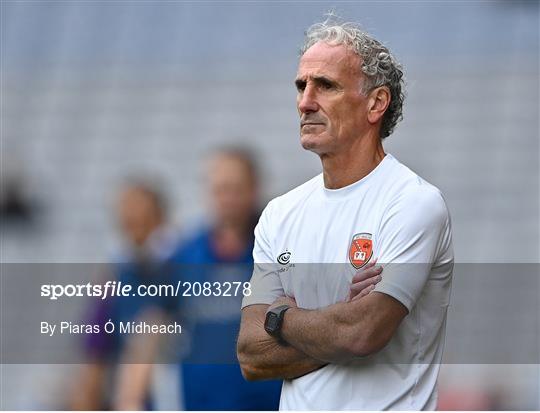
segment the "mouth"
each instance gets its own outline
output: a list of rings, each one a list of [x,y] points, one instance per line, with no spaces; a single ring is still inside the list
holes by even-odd
[[[301,127],[308,126],[313,126],[324,125],[324,123],[308,122],[302,122],[301,125]]]

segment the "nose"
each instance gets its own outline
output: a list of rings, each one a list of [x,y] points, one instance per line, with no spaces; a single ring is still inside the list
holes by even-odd
[[[316,97],[316,89],[312,85],[308,83],[303,91],[298,93],[297,102],[299,112],[303,114],[308,113],[314,112],[318,111],[319,107]]]

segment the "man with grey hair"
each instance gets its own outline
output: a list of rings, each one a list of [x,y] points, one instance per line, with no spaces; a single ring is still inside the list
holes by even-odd
[[[450,217],[441,192],[384,151],[382,140],[391,134],[401,116],[404,97],[402,69],[388,49],[354,24],[327,21],[311,27],[307,32],[296,79],[301,145],[320,156],[323,172],[319,175],[268,204],[255,230],[256,240],[253,255],[256,264],[252,278],[252,294],[244,298],[237,352],[244,377],[249,380],[284,378],[280,410],[419,410],[436,408],[436,382],[442,353],[453,266],[453,254]],[[368,287],[357,283],[368,271],[383,271],[381,281]]]

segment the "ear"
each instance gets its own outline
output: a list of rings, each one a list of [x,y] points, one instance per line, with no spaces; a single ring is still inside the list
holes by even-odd
[[[368,122],[373,125],[381,120],[390,103],[391,97],[390,91],[387,86],[382,86],[371,91],[369,95],[367,108]]]

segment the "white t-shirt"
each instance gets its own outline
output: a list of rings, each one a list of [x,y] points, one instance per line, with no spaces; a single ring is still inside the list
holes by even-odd
[[[253,254],[255,263],[251,295],[244,298],[243,307],[254,304],[271,304],[276,298],[285,295],[294,297],[300,308],[317,309],[345,300],[348,295],[352,277],[365,264],[376,257],[383,266],[382,280],[374,290],[387,294],[400,301],[409,311],[387,346],[377,353],[345,364],[331,364],[297,379],[284,381],[280,405],[280,410],[415,410],[436,408],[436,384],[443,347],[447,308],[450,296],[453,259],[450,217],[444,200],[439,190],[419,177],[388,153],[377,167],[363,179],[343,188],[331,190],[324,187],[322,174],[270,202],[265,209],[255,230],[256,240]]]

